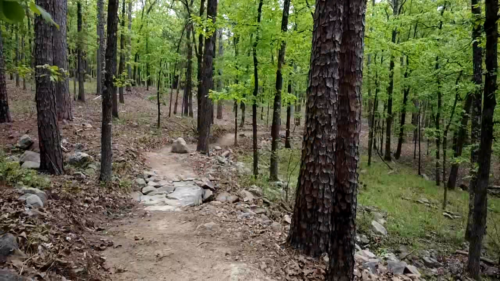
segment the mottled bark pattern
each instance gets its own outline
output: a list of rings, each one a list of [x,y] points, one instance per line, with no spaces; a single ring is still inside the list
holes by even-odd
[[[116,95],[116,89],[113,82],[113,79],[116,74],[117,37],[118,19],[118,0],[109,0],[108,8],[107,31],[107,41],[105,61],[105,76],[104,87],[102,97],[102,115],[101,144],[101,163],[100,180],[107,183],[111,182],[112,178],[112,97]]]
[[[480,273],[480,259],[483,239],[486,231],[487,211],[487,190],[489,181],[492,149],[494,120],[494,112],[496,104],[497,78],[497,72],[498,64],[497,60],[498,38],[498,0],[485,0],[485,19],[484,28],[486,36],[485,61],[486,69],[483,100],[484,98],[483,110],[481,122],[481,133],[478,160],[479,167],[476,177],[476,181],[474,201],[473,219],[470,240],[468,267],[468,271],[471,276],[479,281]]]
[[[39,142],[40,154],[40,170],[53,174],[59,175],[63,173],[63,157],[60,144],[61,140],[57,119],[56,95],[54,86],[50,79],[50,71],[45,68],[37,67],[35,70],[36,94],[37,118]],[[40,16],[35,17],[35,66],[51,65],[53,62],[53,38],[52,25],[46,21]],[[54,0],[39,0],[35,3],[51,14],[54,14]]]
[[[213,66],[213,61],[216,45],[216,31],[210,37],[205,38],[205,48],[203,58],[203,67],[202,84],[201,103],[199,113],[200,118],[199,135],[197,147],[197,151],[208,154],[209,150],[209,139],[211,123],[212,123],[213,107],[212,100],[208,97],[209,93],[209,90],[214,89],[213,74],[214,73]],[[217,15],[217,0],[208,0],[207,5],[207,18],[215,24]]]
[[[69,71],[67,49],[67,29],[66,25],[67,19],[67,0],[54,0],[54,12],[53,19],[59,26],[59,28],[53,26],[53,44],[54,49],[53,51],[55,55],[53,64],[66,71]],[[55,84],[57,107],[57,115],[59,120],[73,120],[71,97],[69,91],[69,78],[66,74],[62,74],[61,79],[63,79]]]
[[[224,53],[223,42],[223,34],[222,29],[218,29],[218,47],[219,45],[218,51],[218,56],[220,61]],[[217,119],[222,119],[223,115],[223,104],[224,104],[223,100],[218,100],[217,105],[217,116],[216,114]],[[217,84],[217,89],[218,91],[222,91],[223,86],[222,75],[222,67],[220,67],[218,72],[219,76],[219,78]]]
[[[2,32],[0,29],[0,123],[4,123],[12,121],[9,108],[8,99],[8,95],[6,86],[5,73],[5,64],[4,60],[3,43]]]

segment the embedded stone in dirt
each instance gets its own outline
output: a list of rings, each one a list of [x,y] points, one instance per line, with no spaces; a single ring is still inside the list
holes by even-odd
[[[388,234],[387,231],[383,225],[376,221],[371,221],[372,229],[376,234],[381,234],[379,235],[386,236]]]
[[[37,188],[28,187],[22,186],[18,187],[16,187],[18,193],[20,194],[27,195],[23,198],[25,198],[29,195],[33,194],[39,197],[41,201],[45,204],[47,201],[47,196],[45,192]]]
[[[0,269],[0,281],[30,281],[34,279],[24,277],[16,274],[14,272],[2,269]]]
[[[40,167],[40,162],[37,162],[28,161],[24,162],[21,166],[22,168],[27,169],[31,169],[38,170]]]
[[[167,204],[180,207],[201,205],[202,201],[204,190],[198,186],[193,184],[194,185],[189,185],[185,186],[177,187],[173,193],[167,195]]]
[[[87,153],[81,152],[77,152],[75,153],[69,157],[68,162],[70,165],[78,167],[85,167],[93,161],[93,160],[92,156],[88,155]]]
[[[188,153],[188,147],[184,139],[183,138],[179,138],[175,140],[172,146],[172,148],[171,152],[174,153]]]
[[[23,150],[27,150],[32,146],[34,142],[29,135],[25,134],[26,135],[21,136],[17,145],[17,147]]]
[[[16,237],[9,233],[3,234],[5,235],[0,236],[0,262],[5,262],[6,258],[19,248],[16,238]]]
[[[21,156],[19,160],[19,161],[21,164],[28,161],[35,162],[41,163],[40,162],[40,154],[36,152],[30,151],[25,151]]]

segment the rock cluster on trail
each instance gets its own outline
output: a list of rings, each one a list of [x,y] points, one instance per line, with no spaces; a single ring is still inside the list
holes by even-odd
[[[18,193],[22,195],[19,199],[20,200],[25,202],[27,207],[34,208],[43,208],[44,206],[47,202],[47,194],[43,191],[37,188],[28,187],[22,186],[16,188]]]
[[[378,257],[368,249],[358,250],[355,255],[355,259],[357,263],[361,265],[362,273],[358,271],[357,274],[364,276],[361,280],[377,280],[379,275],[384,275],[390,273],[396,276],[398,275],[407,277],[416,278],[420,277],[420,273],[416,267],[405,262],[397,259],[394,254],[390,253],[385,255],[386,262],[383,258]]]
[[[187,153],[189,152],[188,147],[185,140],[182,138],[177,138],[173,143],[171,152],[174,153]]]
[[[22,136],[21,137],[17,144],[17,146],[19,149],[26,150],[30,149],[34,142],[30,136],[26,134]]]
[[[91,163],[93,162],[93,158],[89,154],[82,152],[78,151],[71,155],[68,159],[68,163],[73,166],[83,168],[87,166]]]

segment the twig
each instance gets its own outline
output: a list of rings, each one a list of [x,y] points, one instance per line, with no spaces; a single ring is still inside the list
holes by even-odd
[[[387,166],[390,170],[394,170],[383,158],[378,150],[376,150],[377,153],[380,158],[383,162],[383,163],[387,165]]]

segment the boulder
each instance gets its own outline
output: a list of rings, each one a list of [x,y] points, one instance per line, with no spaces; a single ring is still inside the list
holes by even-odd
[[[135,181],[136,184],[141,187],[144,186],[148,185],[147,184],[146,181],[142,178],[136,178]]]
[[[387,231],[383,225],[376,221],[371,221],[372,229],[375,233],[383,236],[387,236]]]
[[[253,195],[253,194],[246,190],[240,190],[239,195],[241,199],[245,202],[250,202],[254,200],[255,199]]]
[[[47,194],[43,191],[37,188],[21,186],[22,187],[16,187],[18,193],[24,195],[25,195],[24,200],[28,197],[26,196],[33,194],[38,196],[44,205],[45,204],[47,203]]]
[[[411,265],[406,265],[406,267],[404,273],[407,274],[411,274],[417,277],[420,277],[421,275],[417,268],[415,266]]]
[[[28,194],[30,195],[26,196],[25,201],[27,206],[33,208],[43,208],[44,206],[44,205],[41,199],[37,195],[33,194]]]
[[[173,143],[171,151],[173,153],[181,153],[181,154],[190,152],[188,150],[187,144],[183,138],[177,138]]]
[[[223,193],[218,194],[215,200],[219,202],[225,202],[229,201],[227,199],[230,195],[230,194],[226,192],[221,192]]]
[[[252,185],[248,190],[249,192],[258,197],[262,197],[263,195],[263,193],[262,188],[259,187],[255,185]]]
[[[188,206],[192,206],[201,205],[203,198],[204,190],[196,185],[192,185],[190,186],[177,187],[171,194],[167,195],[167,199],[167,204],[180,207]]]
[[[437,260],[433,258],[428,256],[423,256],[422,259],[425,265],[426,266],[430,268],[436,268],[441,266],[441,265]]]
[[[0,269],[0,281],[31,281],[34,279],[24,277],[17,274],[11,271],[4,269]]]
[[[228,150],[226,151],[224,151],[221,155],[222,157],[226,157],[227,158],[229,156],[231,152]]]
[[[216,146],[213,148],[217,151],[219,151],[223,149],[219,146]]]
[[[90,164],[93,160],[92,156],[88,155],[87,153],[81,152],[76,152],[69,157],[68,162],[71,165],[77,167],[85,167]]]
[[[7,257],[14,253],[19,247],[15,236],[9,233],[7,233],[0,236],[0,263],[1,263],[5,262]]]
[[[368,259],[372,259],[376,258],[376,255],[372,253],[372,252],[367,249],[363,250],[356,252],[356,255],[358,255],[367,259],[368,261]]]
[[[213,191],[209,189],[205,189],[204,191],[203,198],[203,202],[209,201],[209,200],[213,199]]]
[[[210,179],[204,178],[203,178],[201,183],[200,184],[201,187],[205,189],[208,189],[212,191],[215,191],[215,187],[214,183],[209,180]]]
[[[21,137],[17,143],[17,147],[23,150],[27,150],[32,146],[34,142],[30,136],[26,134],[22,136]]]
[[[149,185],[144,187],[143,186],[142,190],[141,190],[144,195],[147,195],[151,193],[152,192],[156,191],[156,188],[152,186]]]
[[[21,156],[19,159],[19,161],[21,164],[27,161],[35,162],[40,163],[40,154],[36,152],[32,151],[25,151]]]
[[[36,162],[28,161],[25,162],[20,166],[25,169],[29,169],[38,170],[40,167],[40,162]]]
[[[366,262],[364,262],[362,266],[364,268],[362,269],[367,269],[370,273],[375,274],[379,273],[378,272],[377,268],[378,270],[379,261],[375,259],[376,260],[370,260]]]
[[[407,266],[406,262],[398,261],[388,261],[387,266],[388,271],[396,275],[403,275]]]

